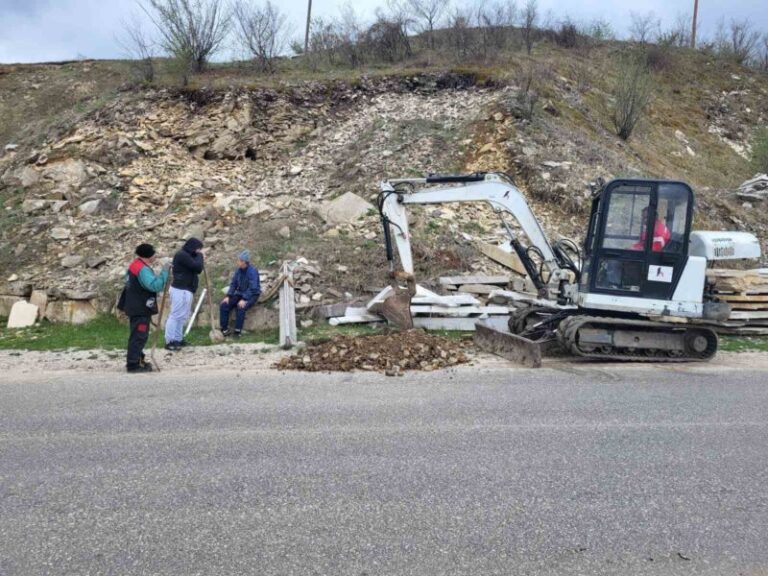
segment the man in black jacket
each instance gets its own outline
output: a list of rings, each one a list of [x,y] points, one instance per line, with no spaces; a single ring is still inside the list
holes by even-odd
[[[150,363],[145,361],[143,350],[148,340],[151,315],[157,314],[157,293],[163,290],[168,277],[171,264],[170,258],[164,259],[162,272],[156,275],[151,266],[155,260],[155,248],[149,244],[141,244],[136,249],[136,258],[131,264],[126,274],[125,287],[117,307],[129,317],[130,323],[130,333],[127,354],[127,372],[149,372],[153,370]]]
[[[204,263],[204,257],[202,251],[203,244],[198,238],[189,238],[173,258],[173,278],[169,292],[171,308],[166,324],[165,333],[166,350],[176,351],[186,344],[183,339],[183,329],[186,322],[190,318],[194,294],[198,287],[198,276],[203,271]]]

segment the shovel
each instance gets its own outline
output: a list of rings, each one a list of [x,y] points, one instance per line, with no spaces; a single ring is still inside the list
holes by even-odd
[[[156,360],[155,353],[158,341],[159,333],[160,333],[164,309],[168,298],[169,289],[172,281],[172,272],[170,272],[167,279],[163,292],[163,298],[159,310],[157,324],[154,335],[152,348],[150,354],[153,364],[157,371],[161,371],[159,365]]]
[[[206,268],[204,268],[203,272],[206,285],[206,289],[209,307],[210,321],[211,329],[209,333],[209,337],[212,343],[219,343],[224,342],[225,339],[223,334],[220,329],[215,328],[215,320],[214,307],[210,283]]]

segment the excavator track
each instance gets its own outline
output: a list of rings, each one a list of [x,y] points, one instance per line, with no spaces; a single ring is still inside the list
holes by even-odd
[[[557,338],[562,347],[575,355],[590,358],[618,361],[647,362],[684,362],[707,361],[714,357],[718,344],[718,337],[715,331],[707,327],[653,322],[651,321],[581,315],[574,315],[563,319],[557,327]]]

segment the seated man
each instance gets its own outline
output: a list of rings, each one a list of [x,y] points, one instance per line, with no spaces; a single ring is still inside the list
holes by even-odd
[[[652,252],[662,252],[671,239],[671,234],[664,220],[658,214],[654,225],[654,229],[652,247]],[[639,241],[632,245],[632,250],[644,250],[645,244],[647,237],[647,228],[646,224],[647,220],[648,208],[643,208],[642,213],[642,229]]]
[[[259,274],[256,268],[250,264],[250,254],[249,250],[243,250],[238,257],[238,263],[226,296],[220,303],[220,326],[225,337],[233,334],[229,329],[229,316],[232,309],[236,309],[236,320],[234,336],[240,337],[243,327],[247,310],[258,301],[260,294],[260,283]]]

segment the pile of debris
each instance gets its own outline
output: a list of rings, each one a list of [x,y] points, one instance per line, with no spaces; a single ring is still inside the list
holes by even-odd
[[[295,355],[283,358],[275,364],[275,368],[310,371],[350,371],[355,370],[382,371],[391,376],[397,375],[406,370],[418,370],[429,371],[469,362],[467,343],[429,334],[418,329],[401,332],[395,332],[366,336],[337,336],[329,340],[315,343],[309,343],[305,349]]]

